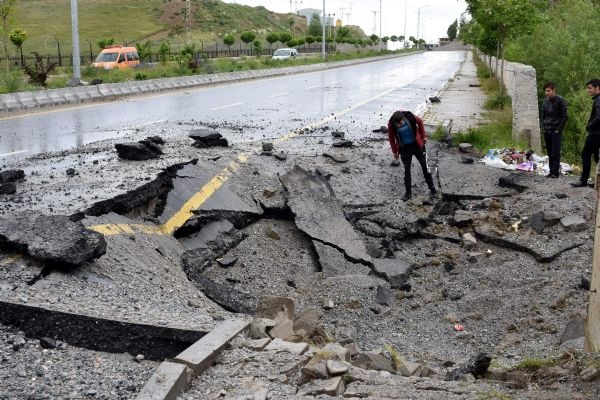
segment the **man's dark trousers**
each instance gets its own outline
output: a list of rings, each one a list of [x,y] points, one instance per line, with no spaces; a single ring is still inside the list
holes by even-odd
[[[557,176],[559,175],[560,165],[560,155],[562,139],[562,134],[551,131],[544,131],[544,141],[545,139],[547,153],[549,157],[549,174]]]
[[[404,167],[404,177],[405,189],[408,194],[410,194],[412,185],[411,172],[412,157],[414,156],[420,164],[422,169],[425,180],[430,190],[435,188],[432,176],[427,163],[426,153],[425,150],[421,150],[416,143],[414,143],[407,145],[403,145],[400,149],[400,157]]]
[[[591,161],[592,157],[599,153],[598,152],[600,148],[600,134],[588,134],[581,154],[582,158],[582,169],[581,182],[585,184],[589,178],[591,167]]]

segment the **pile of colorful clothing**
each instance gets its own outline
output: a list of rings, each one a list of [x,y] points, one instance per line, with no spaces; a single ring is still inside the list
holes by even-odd
[[[532,150],[528,151],[520,151],[513,149],[490,149],[484,157],[479,162],[489,166],[511,170],[518,170],[532,172],[545,175],[549,174],[548,156],[541,157],[535,154]],[[572,169],[569,164],[561,162],[561,173],[569,173]]]

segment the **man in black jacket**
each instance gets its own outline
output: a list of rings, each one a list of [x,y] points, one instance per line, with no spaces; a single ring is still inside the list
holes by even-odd
[[[560,169],[560,154],[562,138],[562,132],[567,120],[567,105],[565,100],[560,96],[556,94],[555,84],[552,82],[546,82],[543,87],[546,98],[544,100],[542,106],[542,118],[544,138],[549,159],[549,178],[558,178]]]
[[[587,91],[593,99],[593,105],[586,129],[588,133],[586,139],[581,155],[582,157],[582,174],[579,181],[571,184],[576,187],[583,187],[587,186],[587,182],[590,174],[592,155],[596,155],[600,149],[600,79],[594,78],[587,82]]]

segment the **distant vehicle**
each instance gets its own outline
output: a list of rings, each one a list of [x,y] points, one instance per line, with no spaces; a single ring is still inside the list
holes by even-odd
[[[274,51],[272,58],[274,60],[278,60],[291,59],[295,58],[297,54],[297,50],[292,48],[282,48]]]
[[[120,45],[112,45],[104,48],[100,53],[92,64],[93,67],[108,69],[114,69],[116,68],[121,69],[138,66],[140,64],[139,57],[136,47],[127,47]]]

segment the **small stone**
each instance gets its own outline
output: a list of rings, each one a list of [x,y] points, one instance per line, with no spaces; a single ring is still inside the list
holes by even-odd
[[[331,133],[334,138],[338,138],[343,139],[345,137],[345,133],[340,131],[332,131],[332,133]]]
[[[138,354],[137,356],[136,354],[135,360],[139,362],[144,360],[145,359],[144,355],[140,354]]]
[[[13,182],[10,182],[6,183],[1,183],[0,186],[0,194],[15,194],[16,192],[16,184]]]
[[[470,233],[466,233],[462,235],[462,243],[465,248],[469,249],[473,248],[477,246],[477,241],[474,236]]]
[[[262,150],[265,152],[271,152],[274,148],[274,147],[272,142],[262,142]]]
[[[224,268],[227,268],[232,266],[238,261],[238,257],[230,256],[224,256],[226,257],[219,258],[216,260],[219,265]]]
[[[380,285],[377,289],[375,300],[378,304],[386,306],[392,306],[395,298],[394,294],[391,290],[386,288]]]
[[[76,172],[74,168],[69,168],[66,170],[66,174],[69,176],[73,176],[77,173]]]
[[[472,144],[468,143],[460,143],[459,146],[459,150],[462,152],[468,152],[473,148]]]
[[[390,164],[391,166],[396,167],[400,166],[401,164],[400,160],[394,159],[393,159]]]
[[[577,232],[585,230],[585,222],[584,218],[578,215],[571,215],[561,218],[560,221],[561,225],[568,231]]]
[[[57,341],[51,338],[47,337],[43,337],[38,341],[40,342],[40,346],[45,349],[54,349],[58,347],[58,345]]]
[[[277,160],[284,161],[286,160],[288,156],[286,152],[280,151],[279,152],[275,152],[273,155]]]
[[[328,310],[333,309],[335,305],[334,304],[333,300],[329,299],[323,299],[322,306],[323,309]]]
[[[344,139],[340,139],[342,140],[337,140],[333,142],[332,146],[335,147],[342,147],[346,148],[351,147],[353,146],[353,142],[350,140]]]
[[[25,339],[21,337],[20,337],[16,339],[15,340],[13,343],[13,350],[16,351],[17,351],[24,347],[26,343]]]
[[[348,372],[349,368],[341,362],[333,360],[328,360],[326,364],[327,371],[329,375],[334,376],[342,375]]]

